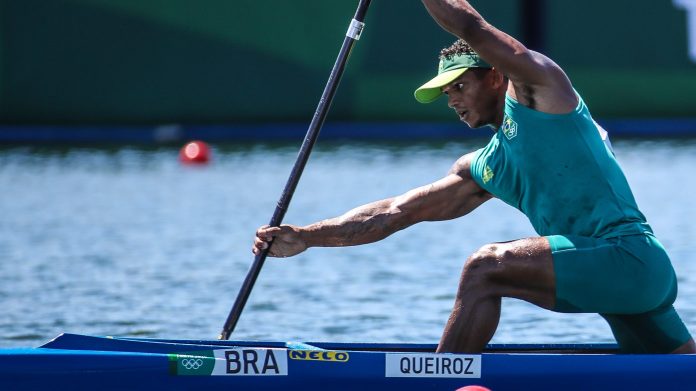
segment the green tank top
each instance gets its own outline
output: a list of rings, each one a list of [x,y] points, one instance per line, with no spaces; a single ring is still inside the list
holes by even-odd
[[[651,228],[638,208],[628,183],[609,145],[602,140],[603,129],[593,120],[587,107],[579,96],[579,104],[573,112],[566,114],[547,114],[528,108],[506,95],[504,122],[486,146],[476,152],[471,165],[471,172],[474,179],[481,187],[499,199],[523,212],[539,235],[568,234],[604,238],[651,232]]]

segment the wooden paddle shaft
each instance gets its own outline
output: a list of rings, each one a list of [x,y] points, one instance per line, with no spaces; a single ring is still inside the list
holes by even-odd
[[[350,24],[338,56],[330,75],[299,152],[298,156],[270,222],[270,226],[279,226],[282,222],[312,149],[318,137],[335,94],[354,43],[358,40],[364,25],[364,19],[371,0],[360,0],[356,13]],[[222,340],[228,340],[237,323],[271,247],[272,241],[268,247],[256,256],[241,287],[235,302],[228,316],[222,331],[218,338]]]

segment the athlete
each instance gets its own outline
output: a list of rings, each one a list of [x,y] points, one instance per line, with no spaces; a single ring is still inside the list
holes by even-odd
[[[436,351],[480,353],[493,336],[499,322],[502,296],[521,299],[551,311],[597,313],[607,320],[623,353],[696,353],[694,341],[673,307],[677,291],[677,281],[669,257],[638,208],[627,181],[601,129],[561,68],[546,56],[530,50],[510,36],[487,23],[467,1],[422,0],[430,14],[445,29],[460,39],[440,54],[438,75],[415,91],[416,100],[426,104],[445,94],[449,106],[471,128],[489,126],[495,133],[486,147],[460,157],[444,178],[404,194],[358,207],[343,215],[306,226],[260,227],[252,247],[255,254],[271,245],[269,256],[288,257],[315,246],[350,246],[378,241],[404,228],[423,221],[447,220],[463,216],[494,196],[524,213],[540,236],[482,246],[466,260],[451,313]]]

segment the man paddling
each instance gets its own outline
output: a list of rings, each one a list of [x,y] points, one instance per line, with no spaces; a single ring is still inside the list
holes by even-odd
[[[527,49],[521,43],[487,23],[467,1],[422,0],[432,17],[445,29],[461,39],[441,52],[438,75],[415,91],[416,100],[429,104],[444,93],[460,119],[471,127],[490,126],[495,133],[486,147],[462,156],[442,179],[404,194],[357,207],[344,215],[305,226],[260,227],[252,249],[257,254],[273,240],[269,255],[279,257],[293,256],[310,247],[347,246],[376,242],[404,228],[423,221],[447,220],[463,216],[494,196],[525,213],[540,236],[483,246],[466,260],[453,307],[438,347],[437,352],[480,352],[493,336],[499,322],[502,297],[518,298],[552,311],[598,313],[606,319],[623,353],[696,353],[694,342],[672,305],[677,293],[676,277],[668,256],[638,208],[628,184],[608,144],[602,141],[602,131],[560,67],[544,55]]]

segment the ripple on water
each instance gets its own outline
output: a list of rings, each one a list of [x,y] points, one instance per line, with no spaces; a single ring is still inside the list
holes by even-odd
[[[262,302],[260,303],[255,303],[251,304],[250,308],[253,310],[258,311],[275,311],[279,309],[278,305],[276,303],[270,302]]]
[[[44,337],[40,334],[30,333],[26,333],[24,334],[12,334],[4,336],[4,338],[9,340],[12,341],[37,341]]]
[[[328,336],[335,335],[343,335],[349,332],[350,328],[347,326],[325,326],[327,327],[322,327],[322,331],[326,333]]]

